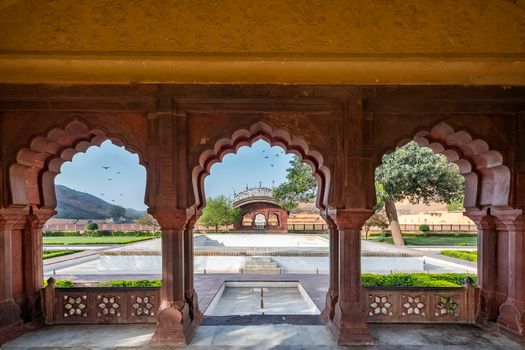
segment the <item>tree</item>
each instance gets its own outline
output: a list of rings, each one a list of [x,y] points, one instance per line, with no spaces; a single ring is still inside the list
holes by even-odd
[[[143,215],[140,218],[135,221],[136,224],[144,226],[149,226],[158,227],[159,225],[156,219],[150,214],[147,214],[147,213]]]
[[[86,227],[88,231],[98,230],[98,228],[99,228],[97,223],[93,223],[91,222],[89,223],[88,223]]]
[[[378,204],[383,204],[389,221],[393,239],[396,245],[404,245],[395,205],[396,201],[407,200],[413,204],[435,202],[448,203],[459,200],[463,197],[464,179],[459,173],[457,167],[449,162],[445,156],[433,153],[431,149],[424,147],[419,147],[415,142],[411,142],[392,153],[384,156],[382,165],[376,169],[376,192],[378,196]]]
[[[290,162],[290,166],[287,170],[286,181],[273,190],[273,195],[280,203],[283,208],[289,211],[295,209],[299,203],[305,203],[310,201],[315,198],[317,189],[317,182],[310,168],[307,164],[302,163],[298,157],[294,156]]]
[[[208,198],[206,201],[206,206],[203,211],[200,221],[204,226],[209,227],[214,227],[216,233],[220,226],[230,225],[237,221],[241,219],[240,210],[241,209],[233,207],[231,203],[224,196],[220,196],[216,198]]]
[[[389,223],[387,218],[385,216],[382,211],[379,211],[374,214],[364,223],[363,227],[365,231],[365,239],[368,239],[368,234],[371,227],[378,227],[383,231],[387,228]]]
[[[113,222],[118,222],[120,218],[125,217],[126,213],[126,209],[124,207],[115,205],[109,209],[109,216],[115,221]]]

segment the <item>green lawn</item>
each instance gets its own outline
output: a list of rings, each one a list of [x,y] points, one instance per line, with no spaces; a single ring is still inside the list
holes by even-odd
[[[87,237],[89,236],[84,237],[75,236],[71,237],[43,237],[44,245],[73,245],[96,244],[124,244],[147,240],[151,239],[153,237],[141,237],[119,236]]]
[[[477,246],[477,234],[442,234],[412,235],[403,235],[406,245],[425,246]],[[393,244],[392,237],[373,237],[369,240],[386,243]]]
[[[74,253],[80,252],[83,250],[44,250],[43,253],[43,259],[55,258],[56,257],[73,254]]]
[[[477,251],[457,250],[444,250],[440,252],[440,254],[448,256],[455,258],[466,260],[474,262],[477,262]]]

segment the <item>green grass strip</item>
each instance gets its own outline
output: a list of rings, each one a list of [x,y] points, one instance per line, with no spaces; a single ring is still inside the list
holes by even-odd
[[[101,244],[125,244],[148,240],[153,238],[151,237],[140,237],[118,236],[111,236],[107,237],[44,237],[43,240],[44,245],[78,245]]]

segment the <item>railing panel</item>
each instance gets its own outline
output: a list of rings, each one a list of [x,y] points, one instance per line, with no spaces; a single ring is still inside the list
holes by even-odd
[[[155,323],[160,299],[160,288],[101,288],[97,287],[75,288],[55,288],[51,282],[44,290],[46,303],[46,323],[51,324],[95,324],[118,323]]]
[[[476,313],[477,289],[467,284],[465,288],[409,288],[397,289],[365,288],[365,294],[368,317],[368,322],[381,323],[474,323]]]

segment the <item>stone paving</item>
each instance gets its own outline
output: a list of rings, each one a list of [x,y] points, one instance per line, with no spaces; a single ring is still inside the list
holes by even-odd
[[[525,349],[525,347],[499,334],[469,325],[420,325],[394,324],[386,325],[370,324],[370,332],[376,344],[372,346],[351,347],[351,349],[390,350],[412,350],[416,349],[433,350],[461,350],[465,349],[488,350],[512,350]],[[200,326],[190,345],[185,349],[211,349],[259,349],[346,349],[337,345],[325,326],[307,325],[268,324],[266,325],[229,326]],[[46,327],[27,334],[3,346],[2,350],[61,349],[123,349],[151,349],[148,345],[154,330],[154,325],[107,325],[103,326],[79,325],[75,326],[62,326]]]

